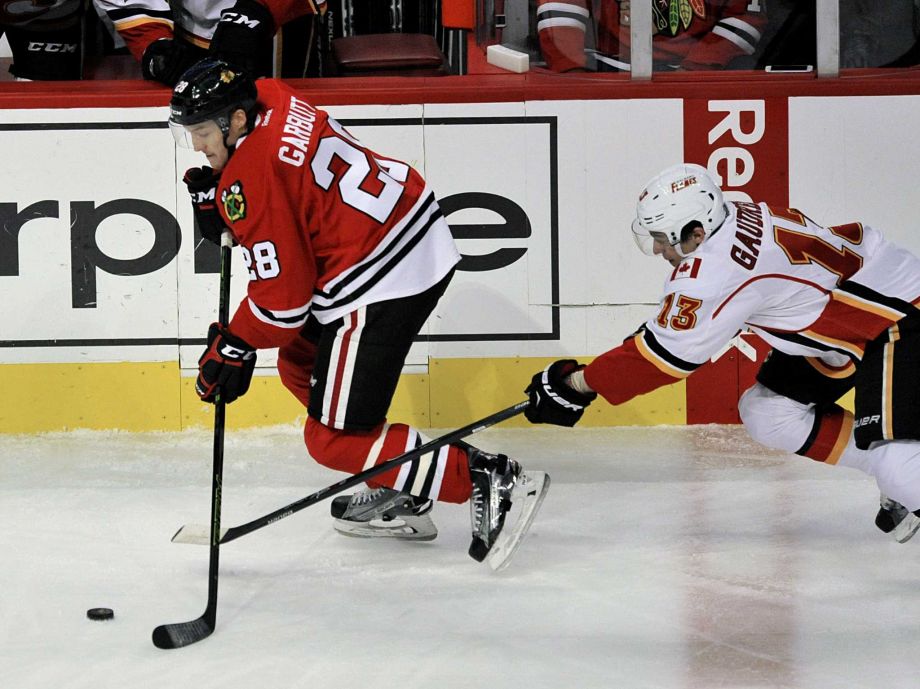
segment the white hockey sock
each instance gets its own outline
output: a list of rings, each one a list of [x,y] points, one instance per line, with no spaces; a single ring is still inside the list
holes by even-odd
[[[849,466],[860,470],[875,477],[881,492],[900,503],[911,511],[920,510],[920,442],[910,441],[887,441],[876,443],[868,450],[860,450],[855,447],[855,440],[851,437],[846,449],[838,462],[839,465]]]

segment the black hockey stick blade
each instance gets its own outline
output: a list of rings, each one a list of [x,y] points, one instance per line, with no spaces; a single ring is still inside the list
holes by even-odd
[[[208,620],[208,612],[193,621],[160,625],[155,628],[152,635],[153,644],[160,649],[172,649],[186,646],[208,637],[215,629],[214,623]]]
[[[432,440],[410,451],[349,477],[263,516],[241,525],[220,530],[219,543],[226,543],[287,517],[307,507],[364,482],[373,477],[442,447],[455,442],[522,413],[528,405],[528,401],[524,400],[477,421]],[[172,542],[205,545],[210,544],[210,527],[191,524],[180,528],[172,538]]]

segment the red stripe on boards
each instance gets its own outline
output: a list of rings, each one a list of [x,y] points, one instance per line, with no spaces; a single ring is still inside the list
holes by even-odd
[[[714,175],[728,200],[766,201],[771,204],[784,207],[788,205],[789,140],[788,97],[779,97],[726,99],[688,98],[684,100],[683,116],[684,132],[684,161],[703,165]],[[731,349],[717,361],[708,363],[698,369],[686,380],[687,424],[726,423],[740,423],[737,408],[737,399],[753,382],[753,376],[769,348],[757,337],[748,337],[757,353],[757,361],[753,362],[735,349]]]

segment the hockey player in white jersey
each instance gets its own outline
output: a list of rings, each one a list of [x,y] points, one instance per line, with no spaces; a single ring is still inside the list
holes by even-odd
[[[757,374],[757,381],[739,400],[739,414],[752,437],[762,443],[826,463],[855,467],[875,477],[882,493],[882,507],[875,523],[903,543],[920,525],[920,258],[886,240],[877,230],[857,222],[824,228],[796,209],[778,208],[762,203],[727,202],[705,167],[682,164],[668,168],[650,181],[640,193],[632,232],[644,252],[664,257],[671,265],[658,313],[625,341],[585,366],[573,360],[559,360],[534,376],[527,390],[531,403],[525,413],[530,422],[573,426],[598,393],[614,405],[689,376],[743,329],[751,329],[774,348]],[[855,387],[855,415],[836,404],[841,395]]]
[[[254,76],[270,76],[272,72],[272,38],[284,24],[307,14],[325,14],[326,0],[186,0],[182,2],[171,0],[95,0],[98,7],[105,11],[130,51],[140,63],[143,77],[173,87],[183,72],[209,55],[219,58]]]

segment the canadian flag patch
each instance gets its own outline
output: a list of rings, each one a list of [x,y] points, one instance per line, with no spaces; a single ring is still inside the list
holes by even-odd
[[[696,278],[699,272],[702,261],[702,259],[698,257],[694,257],[680,263],[673,271],[670,280],[675,280],[685,278]]]

